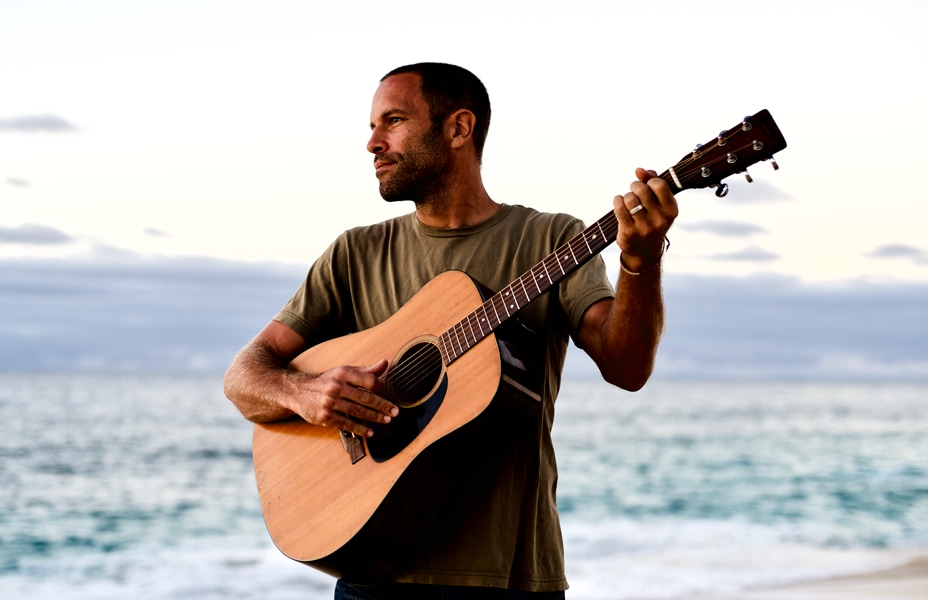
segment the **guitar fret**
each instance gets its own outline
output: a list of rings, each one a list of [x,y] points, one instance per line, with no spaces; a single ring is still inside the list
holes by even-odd
[[[587,247],[588,252],[591,256],[593,254],[593,250],[590,245],[586,238],[586,231],[584,231],[583,234],[583,240]]]
[[[548,265],[551,261],[552,262],[549,257],[542,261],[543,266],[544,265],[545,265],[545,269],[548,276],[549,284],[550,286],[553,282],[550,270],[548,269]],[[557,262],[556,257],[555,255],[555,260],[553,261],[556,265]]]
[[[505,298],[503,300],[503,306],[507,313],[507,316],[511,316],[512,313],[510,312],[508,304]],[[512,294],[511,286],[504,289],[506,290],[504,295],[508,297],[513,295]],[[516,307],[518,310],[518,303],[516,303]]]
[[[557,284],[599,252],[615,241],[619,231],[619,222],[613,210],[592,225],[575,235],[506,287],[492,296],[463,321],[442,335],[442,346],[450,362],[465,352],[470,345],[484,338],[538,296]],[[680,191],[694,187],[717,186],[722,179],[759,161],[773,159],[773,153],[786,148],[786,142],[767,111],[762,111],[720,136],[718,146],[726,146],[724,150],[709,149],[716,141],[705,145],[705,150],[698,155],[687,156],[659,177]],[[534,292],[526,279],[530,276],[534,281]],[[735,165],[732,157],[736,155],[741,159]]]
[[[476,344],[478,340],[478,338],[474,330],[474,321],[475,317],[472,312],[471,314],[467,319],[470,330],[472,340],[471,345]]]
[[[448,353],[450,357],[453,357],[452,360],[457,358],[460,354],[456,349],[453,342],[453,328],[445,332],[444,336],[446,337],[446,345],[449,349]]]
[[[444,362],[447,366],[451,362],[454,357],[452,355],[448,350],[447,343],[447,332],[438,337],[441,343]]]
[[[469,348],[471,344],[468,338],[468,330],[470,330],[470,337],[473,338],[473,333],[472,326],[470,322],[470,318],[468,315],[462,322],[462,331],[464,338],[464,344]]]
[[[531,298],[525,286],[525,282],[523,277],[520,276],[518,280],[522,287],[523,291],[525,295],[525,303],[527,303]]]
[[[462,352],[466,352],[470,347],[470,343],[468,340],[467,326],[468,324],[466,319],[461,323],[460,330],[460,337],[459,341],[462,347]]]
[[[492,329],[489,322],[489,316],[486,310],[485,305],[481,305],[480,309],[484,315],[479,319],[478,324],[480,325],[481,333],[481,337],[485,337]],[[484,328],[484,324],[486,324],[488,328],[486,331]]]
[[[468,330],[470,327],[469,318],[465,318],[461,323],[462,346],[467,350],[471,345],[468,338]],[[472,336],[472,330],[471,332],[471,338]]]
[[[453,341],[457,342],[457,355],[460,356],[464,351],[462,347],[460,342],[460,338],[456,330],[461,326],[458,323],[453,329],[454,333],[453,337]]]
[[[491,297],[491,299],[490,304],[494,311],[494,313],[496,317],[496,324],[497,326],[503,322],[503,320],[500,316],[498,310],[496,309],[495,302],[493,302]]]

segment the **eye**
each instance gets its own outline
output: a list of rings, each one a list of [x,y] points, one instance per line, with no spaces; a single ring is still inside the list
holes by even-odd
[[[397,116],[393,116],[388,119],[388,123],[391,125],[395,125],[403,121],[403,118]]]

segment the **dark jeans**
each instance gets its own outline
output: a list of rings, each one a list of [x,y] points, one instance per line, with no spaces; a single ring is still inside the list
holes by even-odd
[[[336,585],[334,599],[339,600],[564,600],[565,596],[564,591],[552,592],[531,592],[484,587],[469,587],[392,583],[367,586],[349,584],[339,580]]]

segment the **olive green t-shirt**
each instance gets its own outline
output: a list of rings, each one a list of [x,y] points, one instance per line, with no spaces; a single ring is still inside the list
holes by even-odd
[[[531,389],[537,391],[541,402],[507,427],[505,451],[480,465],[476,472],[461,475],[462,489],[442,509],[436,523],[431,524],[416,552],[392,577],[401,582],[498,587],[534,591],[552,591],[566,589],[562,540],[556,508],[557,468],[550,434],[554,416],[554,408],[569,337],[575,336],[586,309],[594,302],[615,296],[600,256],[596,257],[518,313],[518,338],[526,342],[524,361],[530,365]],[[431,228],[420,223],[413,214],[343,232],[310,269],[303,285],[275,318],[303,336],[309,345],[372,327],[389,318],[434,276],[449,270],[461,270],[493,292],[504,288],[582,230],[582,222],[568,215],[543,213],[520,206],[503,205],[490,219],[470,228],[448,230]]]

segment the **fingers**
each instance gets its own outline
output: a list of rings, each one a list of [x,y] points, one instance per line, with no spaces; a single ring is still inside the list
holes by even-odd
[[[638,168],[635,173],[637,179],[630,184],[630,192],[614,198],[614,210],[620,226],[617,241],[624,254],[633,262],[645,263],[659,259],[667,232],[679,212],[676,200],[668,184],[653,171]]]
[[[652,170],[646,170],[642,168],[636,168],[635,173],[638,180],[643,183],[648,181],[649,179],[657,177],[657,173]]]
[[[623,212],[627,212],[632,217],[648,210],[660,210],[663,204],[673,204],[675,209],[675,201],[669,187],[662,179],[658,177],[655,171],[638,168],[635,172],[637,180],[630,185],[630,191],[623,196],[621,204],[625,211],[621,211],[616,201],[617,216],[621,217]]]
[[[628,212],[634,212],[638,214],[643,211],[651,210],[660,212],[662,216],[671,220],[675,219],[678,213],[676,200],[667,182],[657,176],[656,171],[637,168],[636,173],[637,180],[630,184],[630,191],[623,196],[623,204]],[[640,205],[642,209],[635,209]]]
[[[334,368],[316,377],[307,377],[295,411],[309,423],[329,427],[335,427],[365,437],[373,436],[373,430],[365,423],[389,423],[391,419],[399,414],[399,409],[378,394],[383,391],[385,386],[380,376],[386,372],[388,361],[383,360],[365,367],[351,367],[347,366]]]

